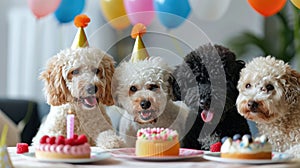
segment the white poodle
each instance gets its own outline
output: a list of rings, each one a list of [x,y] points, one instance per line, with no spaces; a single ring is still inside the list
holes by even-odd
[[[266,134],[273,146],[273,150],[281,152],[286,151],[293,154],[297,157],[300,157],[300,146],[294,146],[300,143],[300,74],[294,70],[287,64],[270,56],[266,57],[259,57],[248,63],[244,69],[242,69],[240,79],[238,83],[239,95],[237,99],[237,105],[239,113],[248,119],[255,121],[257,124],[260,134]]]
[[[119,131],[120,135],[124,137],[127,147],[135,147],[136,135],[138,129],[144,127],[158,127],[171,128],[177,130],[181,138],[185,133],[185,123],[189,110],[184,103],[172,101],[173,95],[172,82],[176,82],[174,78],[171,74],[172,70],[160,57],[152,57],[149,59],[143,60],[132,63],[133,62],[122,62],[116,69],[113,79],[113,96],[116,105],[124,109],[122,118],[121,116]]]
[[[41,74],[40,78],[44,81],[45,85],[44,89],[47,99],[47,103],[51,105],[50,111],[46,119],[42,125],[33,141],[38,144],[41,136],[46,135],[53,136],[62,135],[66,136],[66,117],[69,110],[73,111],[75,114],[74,134],[86,134],[90,141],[91,145],[96,145],[103,148],[116,148],[121,147],[124,143],[121,138],[117,136],[112,126],[111,121],[106,112],[104,105],[113,105],[113,101],[111,93],[111,81],[114,71],[114,62],[112,58],[98,49],[87,47],[86,48],[66,49],[49,59],[46,68]]]

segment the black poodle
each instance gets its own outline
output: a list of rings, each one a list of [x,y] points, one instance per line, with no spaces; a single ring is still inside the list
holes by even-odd
[[[176,67],[174,72],[174,76],[177,82],[173,87],[176,100],[183,100],[192,110],[186,123],[187,131],[186,135],[181,142],[183,148],[192,148],[196,149],[209,150],[210,145],[220,140],[221,138],[226,136],[231,137],[236,134],[250,134],[250,130],[246,119],[238,113],[235,105],[237,97],[239,93],[236,87],[239,79],[240,71],[245,66],[244,62],[235,58],[235,54],[225,47],[218,45],[205,44],[187,55],[184,59],[184,63]]]

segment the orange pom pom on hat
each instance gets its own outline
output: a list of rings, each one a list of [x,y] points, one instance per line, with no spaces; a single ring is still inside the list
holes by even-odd
[[[73,41],[71,48],[74,49],[78,48],[87,47],[89,46],[88,41],[86,35],[84,31],[84,28],[87,27],[88,23],[90,22],[90,18],[86,15],[84,14],[80,14],[82,15],[77,15],[74,20],[74,23],[77,28],[78,26],[78,30],[76,35]]]
[[[131,33],[131,37],[135,39],[136,39],[135,42],[130,61],[132,62],[136,62],[140,60],[144,60],[149,58],[149,55],[142,40],[142,36],[146,33],[146,26],[140,23],[139,23],[135,25],[134,26]]]

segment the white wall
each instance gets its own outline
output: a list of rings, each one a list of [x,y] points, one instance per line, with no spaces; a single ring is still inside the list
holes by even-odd
[[[5,32],[7,32],[6,19],[5,15],[7,11],[8,10],[2,9],[5,5],[6,7],[8,3],[7,1],[0,1],[0,36],[2,40],[0,40],[0,95],[4,95],[6,84],[5,80],[6,78],[6,60],[7,60],[5,56],[6,56],[7,52],[6,47],[7,49],[7,45],[6,41],[7,37]]]
[[[8,13],[11,7],[24,6],[26,5],[26,1],[12,0],[3,0],[1,1],[0,2],[0,48],[0,97],[5,96],[6,94],[6,90],[7,86],[6,82],[7,74],[7,65],[8,41],[8,17]]]
[[[245,30],[249,30],[258,33],[262,33],[262,17],[255,12],[248,4],[246,0],[232,0],[228,10],[222,18],[216,21],[203,21],[198,19],[192,12],[188,19],[190,22],[187,21],[178,28],[167,32],[163,26],[159,22],[157,18],[154,21],[149,28],[150,29],[165,33],[176,37],[176,40],[165,39],[155,35],[151,36],[151,34],[145,37],[145,43],[151,46],[159,46],[164,49],[168,49],[178,55],[183,55],[210,39],[214,43],[223,44],[229,38]],[[6,65],[8,60],[7,56],[8,50],[7,41],[8,43],[7,16],[9,10],[13,7],[20,6],[27,7],[25,0],[14,0],[10,1],[0,1],[0,38],[1,36],[0,45],[0,96],[7,96],[7,87],[6,80],[7,69]],[[130,28],[121,33],[117,33],[112,29],[105,28],[102,32],[94,34],[91,40],[93,45],[103,49],[108,49],[108,44],[112,43],[121,36],[129,36]],[[95,33],[97,30],[104,22],[99,5],[99,1],[87,0],[87,5],[85,11],[87,13],[91,16],[93,20],[87,30],[88,35]],[[64,37],[65,45],[55,50],[51,50],[51,52],[61,49],[68,46],[67,43],[71,44],[75,31],[71,31],[68,35],[70,37]],[[123,50],[128,51],[132,49],[131,43],[122,44]],[[195,31],[195,26],[204,32]],[[190,47],[184,47],[184,43],[188,43]],[[204,33],[209,39],[203,38]],[[164,51],[160,50],[160,52],[170,52],[168,51]],[[41,92],[39,89],[35,92]],[[183,42],[182,45],[178,40]],[[114,53],[116,55],[121,52]],[[46,23],[46,20],[42,21]],[[46,42],[44,40],[40,42]],[[180,47],[176,46],[179,44]]]

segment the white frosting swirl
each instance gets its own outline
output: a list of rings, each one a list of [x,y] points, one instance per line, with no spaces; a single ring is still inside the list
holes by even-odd
[[[227,138],[221,147],[221,153],[249,153],[268,152],[272,152],[272,146],[267,140],[266,136],[265,135],[261,135],[263,136],[257,138],[252,142],[250,144],[249,139],[245,138],[242,138],[242,141],[238,140],[233,142],[231,138]]]

